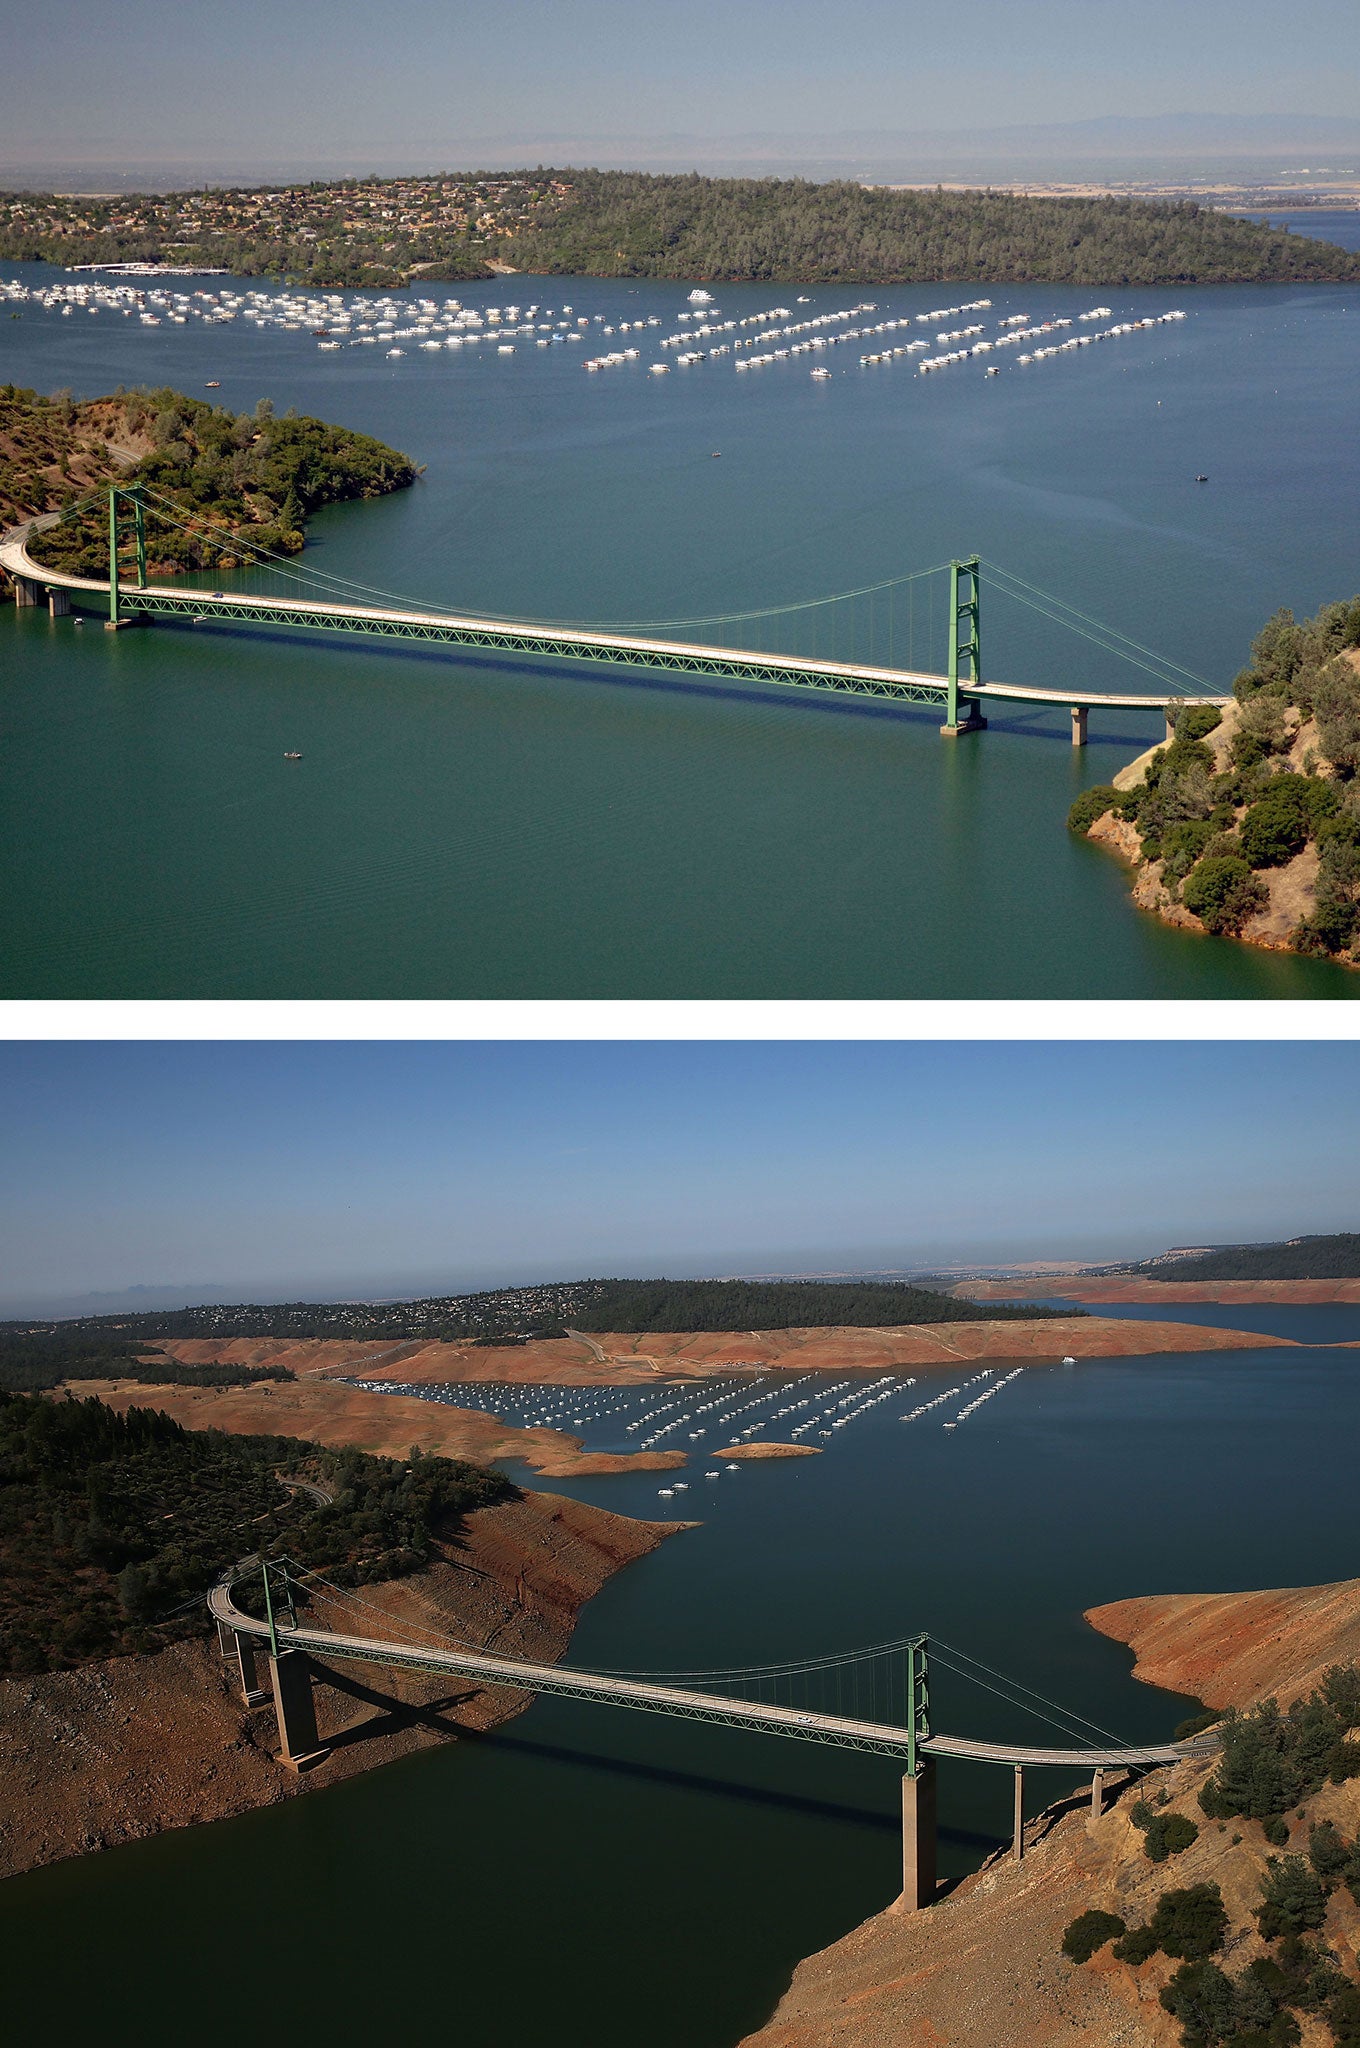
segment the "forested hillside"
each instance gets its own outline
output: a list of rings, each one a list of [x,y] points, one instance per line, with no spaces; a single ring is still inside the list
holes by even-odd
[[[1360,1279],[1360,1233],[1335,1233],[1272,1244],[1223,1247],[1169,1262],[1166,1257],[1128,1269],[1152,1278],[1170,1281]]]
[[[149,1650],[207,1627],[205,1592],[220,1571],[247,1553],[284,1551],[299,1567],[321,1569],[335,1583],[351,1586],[407,1574],[425,1563],[436,1536],[454,1534],[461,1514],[518,1495],[502,1476],[441,1456],[406,1462],[279,1437],[187,1430],[162,1413],[133,1408],[123,1417],[101,1403],[0,1394],[0,1674],[68,1667],[93,1657]],[[325,1505],[284,1483],[298,1478],[330,1495]]]
[[[232,567],[261,550],[294,554],[303,547],[306,520],[326,503],[379,496],[414,483],[417,471],[407,457],[368,436],[308,416],[276,415],[268,399],[241,416],[166,388],[118,392],[110,397],[77,402],[65,391],[47,397],[30,389],[0,385],[0,525],[55,511],[61,521],[32,539],[33,558],[80,575],[107,574],[107,505],[101,496],[83,505],[86,494],[109,482],[141,483],[174,523],[149,512],[146,525],[149,568],[155,573]]]
[[[517,268],[533,272],[736,281],[863,283],[937,282],[1123,284],[1360,279],[1360,255],[1188,203],[1153,203],[1124,199],[1033,198],[985,191],[894,191],[850,183],[814,184],[799,180],[747,180],[587,171],[569,173],[570,194],[518,229],[507,248]]]
[[[964,1321],[1032,1320],[1060,1314],[1032,1304],[981,1303],[894,1281],[610,1280],[578,1281],[409,1301],[216,1305],[39,1323],[0,1325],[0,1354],[56,1359],[64,1346],[85,1346],[93,1359],[151,1349],[160,1338],[400,1339],[493,1342],[560,1336],[569,1326],[589,1331],[641,1332],[924,1324]],[[72,1348],[69,1376],[77,1374],[79,1357]],[[183,1368],[184,1374],[232,1368]],[[153,1360],[144,1371],[160,1373]],[[112,1371],[101,1362],[88,1369]]]

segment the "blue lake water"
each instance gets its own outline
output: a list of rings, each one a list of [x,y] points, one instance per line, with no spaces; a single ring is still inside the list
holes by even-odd
[[[552,2035],[568,2048],[727,2048],[768,2014],[795,1963],[889,1902],[898,1883],[898,1773],[881,1759],[544,1699],[495,1737],[435,1751],[285,1806],[39,1872],[7,1885],[1,1946],[11,2019],[21,2036],[43,2026],[58,1970],[65,2028],[156,2048],[180,2037],[187,2008],[204,2043],[234,2040],[240,2013],[212,1989],[224,1948],[264,1944],[272,2031],[304,2025],[349,2048],[388,2026],[394,1985],[408,2026],[456,2025],[469,2048]],[[1084,1607],[1131,1594],[1314,1583],[1354,1572],[1353,1469],[1360,1405],[1356,1351],[1268,1346],[1260,1350],[1031,1366],[952,1432],[942,1428],[965,1394],[907,1425],[899,1415],[978,1369],[924,1373],[901,1398],[868,1405],[813,1458],[753,1465],[706,1483],[707,1455],[690,1460],[691,1493],[663,1501],[664,1472],[554,1483],[555,1489],[631,1513],[702,1521],[620,1575],[584,1611],[569,1654],[581,1666],[671,1669],[803,1657],[921,1630],[1129,1740],[1163,1739],[1189,1705],[1131,1681],[1129,1653],[1082,1622]],[[971,1869],[1008,1832],[1010,1773],[954,1764],[941,1770],[942,1860],[949,1876]],[[940,1665],[932,1677],[935,1727],[1037,1741],[1053,1733]],[[1031,1773],[1031,1809],[1071,1781]],[[842,1374],[808,1381],[827,1405]],[[694,1396],[736,1406],[736,1387]],[[156,1997],[145,1996],[153,1928]],[[1360,1336],[1360,1307],[1334,1333]],[[1317,1335],[1306,1318],[1282,1334]]]
[[[987,734],[944,744],[936,711],[818,705],[766,691],[184,626],[113,636],[9,609],[0,620],[0,986],[4,996],[1355,997],[1360,978],[1328,962],[1286,958],[1172,931],[1132,910],[1119,866],[1065,832],[1067,804],[1158,736],[1159,718],[1133,710],[1093,716],[1090,748],[1071,749],[1065,712],[1003,708]],[[323,353],[307,331],[160,325],[27,306],[0,321],[0,379],[84,393],[165,382],[245,410],[263,396],[378,434],[427,465],[411,492],[318,519],[305,563],[418,601],[547,619],[677,621],[804,601],[978,552],[1225,689],[1262,620],[1281,603],[1303,613],[1353,589],[1360,450],[1341,423],[1360,414],[1359,291],[1348,287],[1091,290],[952,287],[993,301],[985,320],[1073,318],[1099,301],[1124,318],[1181,307],[1188,319],[986,380],[975,362],[920,378],[907,360],[862,369],[857,345],[830,352],[820,385],[802,357],[739,376],[726,359],[650,377],[656,333],[678,332],[685,286],[516,278],[460,290],[470,307],[530,301],[619,322],[653,318],[637,362],[587,376],[575,348]],[[1150,677],[1006,596],[983,575],[983,671],[1066,688],[1153,688]],[[881,319],[940,306],[941,287],[796,293],[743,286],[721,294],[724,318],[784,307],[820,319],[873,296]],[[943,598],[922,584],[875,608],[873,632],[918,663],[942,660]],[[31,284],[60,274],[11,265]]]

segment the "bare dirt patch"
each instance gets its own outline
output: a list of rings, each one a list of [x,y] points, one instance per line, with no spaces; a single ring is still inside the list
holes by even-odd
[[[976,1298],[1015,1300],[1053,1295],[1054,1291],[1071,1300],[1095,1304],[1158,1303],[1173,1319],[1179,1304],[1206,1303],[1225,1305],[1280,1304],[1311,1304],[1360,1301],[1360,1279],[1318,1280],[1161,1281],[1141,1276],[1065,1277],[1056,1286],[1052,1281],[1017,1279],[969,1282],[953,1291]],[[1255,1342],[1285,1343],[1290,1340],[1257,1338]]]
[[[729,1460],[758,1461],[821,1455],[820,1446],[772,1442],[755,1443],[731,1445],[715,1454]]]

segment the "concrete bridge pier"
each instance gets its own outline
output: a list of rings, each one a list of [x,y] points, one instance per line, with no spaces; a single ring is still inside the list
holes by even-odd
[[[244,1703],[249,1706],[262,1705],[270,1695],[260,1681],[258,1651],[255,1639],[240,1633],[234,1633],[234,1654]]]
[[[1175,724],[1176,710],[1170,704],[1163,707],[1164,711],[1165,731],[1164,744],[1170,746],[1175,741]]]
[[[1014,1794],[1013,1849],[1014,1859],[1018,1864],[1022,1859],[1024,1850],[1023,1835],[1023,1767],[1017,1764],[1014,1768]]]
[[[280,1760],[291,1769],[300,1771],[321,1763],[330,1751],[321,1745],[317,1731],[312,1686],[311,1660],[305,1651],[290,1649],[270,1657],[271,1678],[280,1742]]]
[[[47,593],[49,616],[53,618],[70,616],[71,608],[69,594],[64,588],[50,587]]]
[[[35,608],[41,603],[42,586],[34,580],[20,576],[14,576],[15,602],[17,608]]]
[[[903,1832],[903,1890],[898,1905],[898,1911],[912,1912],[933,1904],[937,1882],[937,1836],[935,1766],[932,1759],[927,1758],[920,1762],[916,1776],[904,1775],[902,1791]]]
[[[986,730],[988,721],[981,713],[976,701],[960,699],[958,705],[957,723],[945,723],[940,729],[942,736],[955,737],[972,732]]]
[[[1073,705],[1071,709],[1072,733],[1072,746],[1083,747],[1087,744],[1089,707],[1084,705]]]

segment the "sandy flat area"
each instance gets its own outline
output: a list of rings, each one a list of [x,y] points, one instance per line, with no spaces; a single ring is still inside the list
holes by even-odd
[[[577,1438],[551,1429],[517,1429],[484,1412],[398,1394],[382,1394],[321,1379],[257,1383],[236,1388],[149,1386],[130,1381],[72,1381],[69,1386],[74,1394],[97,1396],[122,1413],[131,1407],[156,1407],[190,1428],[217,1428],[236,1434],[283,1434],[316,1441],[335,1449],[353,1447],[381,1455],[406,1458],[414,1445],[423,1453],[458,1457],[483,1465],[498,1461],[519,1461],[547,1477],[585,1476],[623,1471],[670,1469],[686,1463],[683,1451],[656,1449],[623,1454],[579,1451]]]
[[[681,1333],[606,1333],[537,1340],[509,1349],[453,1343],[349,1344],[315,1340],[163,1340],[160,1349],[185,1362],[280,1365],[312,1381],[344,1374],[371,1380],[429,1384],[640,1384],[774,1370],[860,1372],[957,1366],[980,1360],[1048,1361],[1068,1355],[1079,1358],[1234,1349],[1274,1344],[1282,1340],[1173,1322],[1139,1323],[1093,1315],[1026,1321],[973,1321],[920,1325]],[[998,1284],[988,1298],[1008,1298],[1008,1287]],[[1022,1291],[1023,1283],[1010,1286],[1009,1299]],[[1053,1291],[1036,1281],[1032,1292]]]

